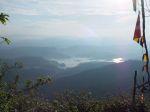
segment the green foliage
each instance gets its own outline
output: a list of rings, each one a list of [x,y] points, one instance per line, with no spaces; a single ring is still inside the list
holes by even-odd
[[[149,112],[150,110],[148,110],[148,106],[145,105],[148,103],[144,104],[140,104],[139,101],[134,107],[132,104],[131,98],[128,96],[120,96],[108,98],[98,99],[92,97],[91,94],[83,92],[82,93],[78,93],[70,91],[68,91],[58,95],[57,96],[53,102],[52,105],[52,112]]]
[[[9,21],[8,17],[9,19],[9,17],[10,16],[4,13],[0,13],[0,22],[1,24],[6,25],[7,21]],[[1,42],[0,43],[5,43],[9,45],[11,42],[8,38],[2,37],[0,37],[3,41]]]
[[[57,110],[59,112],[102,112],[103,110],[102,106],[100,101],[96,100],[91,97],[91,94],[87,94],[83,92],[78,94],[78,93],[67,91],[69,92],[66,92],[62,94],[58,95],[58,96],[54,102],[55,111]]]
[[[8,38],[2,37],[0,37],[3,41],[0,43],[6,43],[8,46],[11,42]]]
[[[45,106],[47,103],[46,101],[42,101],[42,98],[39,99],[37,95],[37,89],[41,86],[51,83],[51,78],[49,77],[39,77],[35,82],[31,81],[26,81],[26,83],[24,87],[22,88],[19,87],[19,75],[16,75],[12,81],[10,82],[5,81],[4,78],[10,70],[15,69],[21,69],[22,67],[23,66],[19,63],[15,63],[14,65],[8,65],[8,64],[1,61],[0,66],[0,77],[1,75],[0,82],[0,112],[12,112],[16,111],[23,112],[30,111],[28,112],[33,112],[33,110],[40,108],[44,108],[44,104]]]
[[[0,22],[5,25],[9,19],[8,20],[9,16],[9,15],[4,13],[0,13]]]
[[[38,77],[36,81],[34,82],[30,80],[27,80],[25,83],[25,87],[24,91],[30,93],[31,96],[34,96],[36,94],[39,87],[47,84],[51,84],[52,81],[50,77]]]

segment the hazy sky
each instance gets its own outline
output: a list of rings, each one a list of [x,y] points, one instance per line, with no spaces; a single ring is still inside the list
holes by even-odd
[[[137,16],[137,13],[133,12],[132,7],[132,0],[0,0],[0,10],[9,14],[10,16],[10,21],[8,25],[4,26],[0,26],[2,35],[5,35],[11,37],[18,37],[23,39],[26,38],[28,39],[33,38],[37,39],[42,38],[51,38],[55,37],[64,38],[64,37],[71,38],[82,38],[89,39],[87,38],[103,39],[108,38],[106,39],[115,40],[128,41],[132,40],[135,24]]]

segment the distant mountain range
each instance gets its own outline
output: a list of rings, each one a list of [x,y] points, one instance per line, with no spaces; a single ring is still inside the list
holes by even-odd
[[[11,75],[12,76],[16,75],[16,72],[20,74],[21,74],[22,79],[26,80],[27,79],[34,79],[38,76],[43,75],[49,75],[55,79],[67,76],[71,76],[84,71],[89,70],[96,68],[102,67],[102,66],[110,64],[110,62],[89,62],[80,64],[77,66],[73,68],[71,68],[63,69],[65,65],[66,64],[61,63],[61,64],[55,61],[49,60],[47,60],[41,57],[19,57],[21,58],[6,59],[2,59],[2,60],[10,65],[12,65],[16,62],[22,63],[23,67],[22,69],[12,70],[9,72]],[[10,78],[11,80],[11,77]]]
[[[106,57],[106,59],[112,57],[111,60],[115,57],[123,56],[127,56],[127,57],[133,53],[129,52],[129,54],[125,55],[124,53],[120,54],[122,50],[121,49],[118,53],[108,49],[103,49],[99,50],[100,48],[88,46],[84,46],[80,47],[75,46],[73,47],[64,48],[46,47],[25,47],[5,49],[3,48],[0,49],[1,54],[1,58],[3,59],[10,64],[14,63],[15,61],[19,61],[23,63],[24,67],[16,72],[16,70],[12,70],[8,72],[8,76],[5,78],[9,81],[12,80],[13,76],[16,74],[20,74],[21,82],[22,83],[23,81],[28,79],[33,80],[39,76],[44,75],[49,75],[53,78],[53,82],[51,86],[52,87],[46,87],[42,88],[45,93],[45,94],[49,95],[55,92],[63,91],[67,89],[81,90],[85,90],[90,91],[97,96],[106,95],[106,93],[110,94],[115,93],[120,91],[129,90],[132,86],[133,77],[134,73],[134,70],[140,70],[141,72],[142,63],[139,61],[135,61],[129,60],[119,64],[111,62],[89,62],[83,63],[73,68],[62,69],[65,65],[62,63],[58,63],[56,59],[65,59],[79,56],[84,57],[96,59],[96,58],[101,59],[100,57]],[[56,61],[51,61],[54,57]]]
[[[61,65],[58,63],[54,61],[49,61],[42,58],[36,57],[20,57],[22,58],[17,58],[13,60],[4,60],[10,64],[14,63],[15,61],[19,61],[23,63],[24,65],[23,69],[9,71],[7,76],[6,77],[6,78],[10,82],[16,73],[20,73],[21,84],[25,80],[33,80],[37,78],[39,76],[45,76],[49,75],[49,76],[53,77],[53,82],[51,86],[49,87],[44,87],[43,90],[47,94],[49,95],[55,92],[63,91],[68,89],[82,91],[80,90],[90,91],[96,95],[98,96],[105,95],[107,94],[105,93],[111,94],[120,91],[130,90],[132,86],[134,73],[134,70],[141,70],[142,65],[140,61],[132,61],[132,60],[117,64],[113,63],[101,62],[91,62],[80,64],[79,66],[72,68],[65,69],[61,69],[62,63]]]
[[[89,91],[98,96],[103,96],[112,94],[116,94],[120,92],[127,91],[131,91],[133,80],[134,74],[134,70],[141,70],[140,65],[141,65],[140,61],[128,61],[123,63],[107,65],[102,67],[90,69],[91,70],[86,70],[82,72],[78,73],[74,75],[61,78],[58,79],[54,81],[51,87],[48,87],[50,88],[44,91],[48,91],[47,90],[50,92],[53,91],[57,92],[67,90],[67,89],[80,91],[85,90],[85,91]],[[90,63],[89,64],[90,66]]]
[[[129,59],[135,59],[139,58],[137,57],[135,49],[132,49],[128,47],[123,46],[120,48],[121,47],[108,46],[110,47],[97,46],[81,45],[79,46],[62,47],[57,46],[59,47],[16,47],[0,48],[1,55],[0,57],[3,58],[10,58],[27,57],[40,57],[48,59],[63,59],[75,57],[84,58],[102,59],[110,59],[108,60],[115,58],[124,58],[128,60]],[[128,51],[129,52],[124,52],[124,51]]]
[[[21,79],[21,83],[22,82],[25,80],[33,80],[40,76],[43,76],[48,75],[52,77],[55,77],[56,74],[63,70],[62,68],[61,70],[61,66],[65,66],[62,64],[60,64],[54,61],[49,61],[43,58],[39,57],[19,57],[21,58],[7,59],[2,59],[4,63],[5,62],[8,63],[10,65],[14,65],[15,62],[18,62],[22,64],[23,66],[23,68],[19,69],[13,69],[8,71],[8,75],[6,77],[7,80],[12,80],[12,79],[14,76],[19,74]]]
[[[3,58],[13,58],[28,57],[36,57],[49,58],[49,59],[53,58],[57,59],[64,58],[68,58],[70,57],[64,54],[60,51],[59,52],[56,48],[52,47],[18,47],[16,48],[4,48],[0,49],[1,55],[0,57]]]

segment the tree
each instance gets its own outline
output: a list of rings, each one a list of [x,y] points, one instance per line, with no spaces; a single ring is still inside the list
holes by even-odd
[[[9,21],[8,17],[9,19],[9,17],[10,16],[4,13],[0,13],[0,23],[4,25],[6,25],[7,21]],[[4,37],[0,37],[3,41],[1,42],[0,43],[5,43],[9,45],[11,42],[8,38]]]
[[[9,17],[10,16],[4,13],[0,13],[0,22],[5,25],[7,22],[8,21],[10,20],[8,19]]]

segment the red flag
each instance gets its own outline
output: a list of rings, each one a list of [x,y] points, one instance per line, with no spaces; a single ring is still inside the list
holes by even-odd
[[[140,18],[140,14],[138,14],[138,16],[135,29],[134,36],[133,40],[137,42],[138,44],[140,41],[141,35],[141,31]]]

